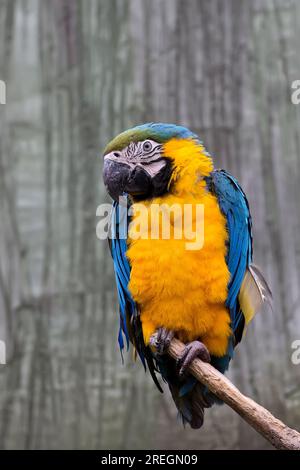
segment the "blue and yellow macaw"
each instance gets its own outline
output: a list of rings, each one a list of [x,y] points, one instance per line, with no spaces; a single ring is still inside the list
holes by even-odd
[[[241,340],[245,327],[253,317],[263,301],[271,299],[271,293],[261,273],[252,262],[251,218],[247,199],[236,179],[224,170],[214,170],[212,158],[205,150],[197,135],[183,127],[171,124],[149,123],[135,127],[120,134],[109,143],[104,152],[103,178],[108,191],[114,200],[111,223],[110,247],[114,265],[120,311],[119,345],[124,349],[124,337],[128,347],[130,340],[143,363],[147,365],[156,384],[161,389],[155,372],[160,373],[169,386],[172,396],[184,423],[189,423],[193,429],[203,425],[204,409],[218,401],[216,397],[187,373],[187,367],[196,356],[208,361],[223,374],[227,369],[235,347]],[[187,249],[187,243],[192,242],[184,234],[179,238],[171,229],[169,237],[152,236],[151,225],[144,224],[144,231],[137,237],[137,225],[148,221],[153,207],[193,207],[199,204],[204,208],[203,233],[203,244],[197,249]],[[177,363],[165,353],[174,335],[185,343],[185,350]],[[124,233],[124,209],[119,202],[120,195],[129,202],[125,217],[130,223]],[[150,345],[150,338],[157,331],[156,351]],[[138,210],[142,203],[144,208],[142,217]],[[195,230],[195,215],[190,222]],[[174,225],[175,215],[169,222]]]

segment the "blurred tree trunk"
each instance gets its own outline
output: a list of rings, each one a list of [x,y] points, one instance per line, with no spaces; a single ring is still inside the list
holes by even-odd
[[[215,159],[216,166],[222,166],[238,177],[248,196],[254,221],[255,261],[262,266],[274,292],[274,315],[267,311],[257,317],[238,349],[229,375],[241,389],[294,427],[300,427],[298,368],[291,363],[291,342],[300,335],[300,214],[298,182],[300,178],[299,107],[290,104],[291,82],[299,77],[299,56],[300,6],[298,1],[202,0],[88,0],[0,0],[0,79],[7,82],[7,105],[0,105],[0,339],[5,339],[8,349],[8,364],[0,367],[0,447],[7,448],[266,448],[267,444],[226,407],[216,407],[206,413],[205,428],[200,432],[184,429],[176,421],[176,411],[167,392],[161,397],[139,363],[132,365],[130,353],[123,367],[117,345],[118,316],[112,266],[106,243],[95,238],[96,206],[107,199],[101,180],[101,151],[107,141],[121,130],[144,121],[178,122],[189,127],[198,133]]]

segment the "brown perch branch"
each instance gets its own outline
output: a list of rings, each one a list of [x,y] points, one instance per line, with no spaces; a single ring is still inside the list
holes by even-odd
[[[250,425],[276,448],[279,449],[300,450],[300,434],[295,430],[290,428],[278,419],[273,416],[270,412],[250,398],[244,395],[222,374],[209,364],[204,362],[199,359],[195,359],[189,367],[189,372],[200,382],[208,387],[216,396],[222,400],[241,416]],[[173,359],[178,359],[182,353],[185,345],[177,339],[173,338],[167,352]],[[155,346],[156,334],[151,337],[151,344]]]

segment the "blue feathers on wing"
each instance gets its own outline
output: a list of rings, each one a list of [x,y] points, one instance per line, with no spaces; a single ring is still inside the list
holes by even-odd
[[[224,170],[216,170],[212,172],[210,183],[210,189],[216,196],[218,200],[220,208],[227,220],[228,240],[228,248],[226,260],[231,276],[228,288],[228,295],[226,303],[230,311],[231,323],[232,328],[235,335],[235,343],[240,341],[244,325],[244,317],[239,305],[238,296],[245,273],[252,260],[252,222],[248,203],[244,193],[236,179]]]
[[[136,310],[135,304],[129,291],[128,286],[130,275],[130,267],[129,262],[126,256],[127,244],[126,245],[127,232],[127,223],[124,219],[127,215],[127,208],[125,214],[121,213],[125,210],[115,201],[112,208],[110,226],[110,247],[113,260],[115,275],[118,296],[120,319],[120,326],[118,340],[121,350],[124,350],[124,336],[125,338],[128,350],[129,345],[128,316],[130,321],[131,316],[135,314]]]

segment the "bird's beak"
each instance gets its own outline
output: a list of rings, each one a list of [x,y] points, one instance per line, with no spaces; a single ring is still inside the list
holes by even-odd
[[[125,192],[134,196],[146,196],[150,193],[151,187],[151,177],[141,166],[130,163],[130,164],[119,161],[107,154],[104,159],[103,177],[105,185],[111,197],[116,200]]]

